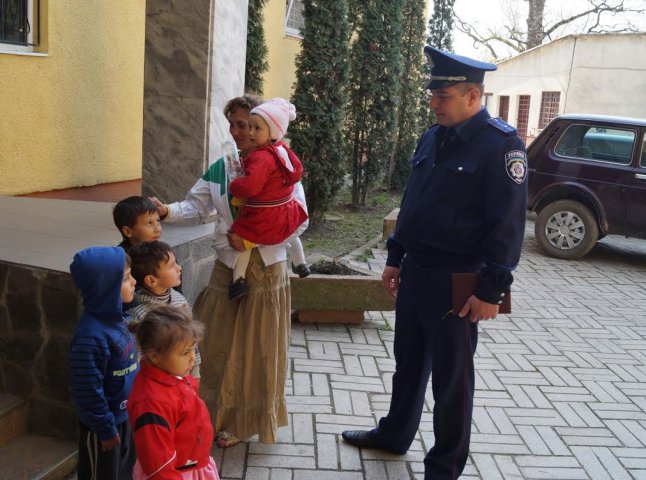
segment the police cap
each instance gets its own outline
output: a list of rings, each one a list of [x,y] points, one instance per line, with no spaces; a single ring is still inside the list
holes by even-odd
[[[431,72],[430,81],[425,88],[430,89],[439,89],[460,82],[483,83],[484,77],[486,71],[492,71],[497,69],[496,65],[491,63],[483,62],[466,57],[443,51],[437,49],[427,45],[423,50],[431,63]]]

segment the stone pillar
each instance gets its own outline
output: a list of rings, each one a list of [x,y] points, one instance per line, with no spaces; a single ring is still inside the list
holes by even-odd
[[[248,0],[146,0],[146,30],[144,86],[144,115],[142,187],[144,195],[154,195],[166,202],[180,200],[213,160],[220,154],[220,143],[228,138],[228,123],[221,112],[227,99],[243,94]]]

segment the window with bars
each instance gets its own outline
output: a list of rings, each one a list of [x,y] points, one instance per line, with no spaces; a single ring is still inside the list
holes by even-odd
[[[294,36],[302,37],[302,31],[304,26],[303,7],[303,0],[287,0],[286,6],[286,10],[285,33]]]
[[[509,96],[500,96],[499,99],[499,109],[498,116],[503,120],[506,122],[508,121],[509,105]]]
[[[33,35],[32,31],[34,4],[33,0],[0,0],[0,43],[21,46],[28,46],[33,45]]]
[[[525,140],[526,140],[527,135],[530,104],[530,95],[520,95],[518,99],[518,107],[517,126],[518,135]]]
[[[542,95],[538,128],[542,129],[546,127],[552,119],[556,117],[558,113],[560,100],[560,92],[543,92]]]

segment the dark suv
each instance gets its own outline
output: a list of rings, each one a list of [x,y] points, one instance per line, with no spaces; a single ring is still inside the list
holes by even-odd
[[[600,116],[572,114],[556,117],[528,147],[529,185],[528,210],[537,212],[535,231],[537,242],[546,253],[557,258],[576,259],[588,253],[597,240],[608,234],[615,234],[646,239],[646,120]]]

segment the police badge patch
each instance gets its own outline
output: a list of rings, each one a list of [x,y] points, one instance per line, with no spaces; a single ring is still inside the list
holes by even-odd
[[[505,164],[507,173],[512,180],[518,184],[523,183],[527,176],[527,165],[525,152],[518,150],[513,150],[505,154]]]

